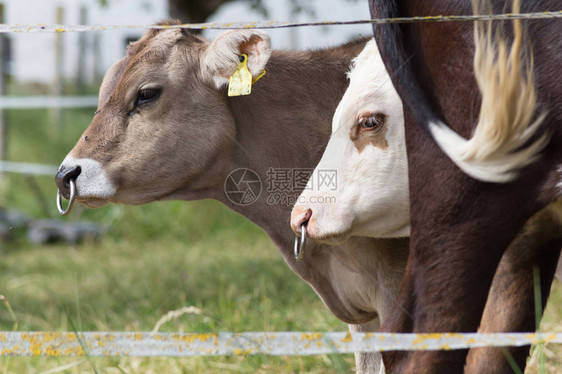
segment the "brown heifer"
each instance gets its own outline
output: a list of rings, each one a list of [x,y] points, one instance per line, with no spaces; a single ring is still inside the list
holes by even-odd
[[[490,331],[532,331],[535,327],[534,317],[532,269],[535,265],[540,271],[542,308],[546,301],[562,243],[562,233],[558,224],[560,217],[559,201],[562,194],[562,131],[560,127],[562,120],[562,64],[561,24],[559,20],[534,20],[523,23],[528,30],[527,39],[532,45],[534,78],[537,91],[538,113],[546,113],[541,131],[529,141],[517,144],[516,152],[523,151],[543,134],[548,134],[548,142],[540,154],[539,161],[506,168],[507,173],[487,180],[504,183],[485,183],[468,177],[436,146],[433,123],[446,124],[463,137],[470,138],[480,103],[480,94],[474,78],[472,64],[474,52],[473,24],[457,22],[374,26],[374,32],[385,64],[404,103],[411,204],[411,254],[397,304],[411,312],[414,320],[398,311],[385,321],[384,330],[399,332],[477,331],[492,279],[503,253],[531,216],[541,224],[533,240],[521,244],[526,253],[497,271],[500,277],[507,276],[510,281],[499,281],[492,290],[504,297],[510,307],[508,320],[495,317],[492,306],[482,322],[483,329]],[[388,370],[399,373],[462,373],[467,350],[445,352],[390,353],[383,355]],[[373,17],[396,17],[471,14],[469,2],[456,0],[421,1],[369,0]],[[510,372],[510,366],[473,359],[466,371],[479,372]],[[534,0],[523,3],[522,12],[554,11],[559,9],[560,1]],[[528,348],[513,350],[518,365],[523,367]],[[510,8],[508,1],[494,1],[493,12],[500,13]],[[496,94],[498,100],[506,100],[507,92],[499,90]],[[518,76],[514,82],[523,84],[530,76]],[[496,166],[507,165],[500,161]],[[503,133],[497,132],[501,141]]]
[[[265,191],[269,169],[315,168],[330,135],[332,115],[348,84],[346,74],[352,58],[359,54],[367,40],[358,41],[333,49],[303,52],[270,50],[268,37],[263,32],[248,30],[225,32],[212,43],[178,29],[148,31],[140,40],[129,47],[127,56],[109,70],[100,89],[99,108],[89,127],[64,161],[57,176],[57,183],[63,195],[69,197],[69,186],[75,186],[77,201],[93,208],[108,203],[142,204],[157,200],[214,198],[261,226],[276,244],[290,267],[313,287],[331,311],[340,319],[351,324],[352,331],[375,331],[393,304],[407,258],[407,240],[381,240],[354,238],[346,242],[345,248],[308,243],[303,261],[296,262],[293,253],[294,235],[287,224],[292,204],[273,204],[264,190],[251,204],[237,204],[225,194],[225,182],[233,170],[248,169],[257,174]],[[248,68],[255,78],[265,69],[266,73],[252,88],[249,96],[228,97],[226,87],[229,78],[236,69],[242,54],[248,55]],[[358,362],[359,368],[375,370],[379,365],[376,355],[363,355]]]

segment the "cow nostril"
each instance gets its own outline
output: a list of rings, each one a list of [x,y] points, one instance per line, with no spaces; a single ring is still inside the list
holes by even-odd
[[[70,188],[70,180],[74,180],[75,181],[80,174],[81,172],[81,166],[77,166],[73,168],[68,170],[65,174],[64,179],[63,177],[64,185],[68,188]]]
[[[74,166],[69,168],[62,166],[57,173],[55,179],[57,185],[60,191],[65,198],[69,195],[70,185],[70,181],[73,180],[75,181],[81,172],[81,166]]]
[[[299,221],[296,229],[300,231],[303,226],[305,226],[306,227],[312,215],[312,211],[311,209],[307,209],[302,216]]]

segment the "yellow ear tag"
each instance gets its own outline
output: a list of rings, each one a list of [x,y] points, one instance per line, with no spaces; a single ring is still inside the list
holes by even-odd
[[[229,81],[228,96],[235,96],[248,95],[251,93],[251,89],[252,85],[256,83],[260,78],[264,76],[266,72],[265,68],[255,79],[249,71],[247,67],[247,54],[241,54],[242,60],[239,64],[235,73],[231,76]]]
[[[248,95],[251,93],[251,89],[253,77],[248,69],[247,64],[247,55],[242,53],[242,60],[238,65],[237,69],[230,78],[229,83],[228,92],[228,96],[235,96]]]

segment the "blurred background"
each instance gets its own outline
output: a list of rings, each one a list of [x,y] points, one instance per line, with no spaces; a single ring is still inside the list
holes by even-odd
[[[291,272],[272,243],[258,227],[215,201],[163,202],[134,207],[110,205],[94,211],[76,205],[70,217],[61,218],[56,210],[54,177],[57,167],[90,122],[97,103],[97,92],[105,71],[125,53],[126,44],[140,37],[144,29],[49,34],[0,33],[0,330],[79,331],[83,330],[150,331],[158,325],[159,331],[209,332],[220,331],[344,331],[348,327],[331,315],[308,285]],[[370,18],[367,0],[89,0],[2,0],[0,4],[0,24],[149,25],[170,17],[189,23],[270,20],[297,22],[325,20],[353,20]],[[85,373],[175,373],[270,372],[345,373],[353,371],[353,355],[326,355],[307,357],[277,357],[263,356],[174,359],[168,358],[112,358],[108,359],[68,358],[0,358],[0,373]],[[274,48],[319,48],[336,45],[372,31],[369,25],[356,26],[306,27],[268,31]],[[554,293],[543,328],[549,330],[562,318],[562,292],[557,288]],[[203,36],[211,40],[221,31],[204,30]],[[173,311],[173,317],[160,320]]]

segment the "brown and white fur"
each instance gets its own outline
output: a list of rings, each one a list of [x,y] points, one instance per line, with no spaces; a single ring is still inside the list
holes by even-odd
[[[348,84],[346,74],[352,60],[362,49],[366,40],[353,42],[333,49],[300,52],[271,50],[268,36],[261,31],[247,30],[226,32],[211,42],[178,29],[148,32],[128,49],[127,56],[109,70],[100,89],[98,112],[75,146],[62,163],[57,178],[59,189],[67,198],[69,180],[75,181],[78,201],[92,208],[109,203],[139,204],[168,199],[189,200],[211,198],[218,200],[258,224],[276,244],[287,263],[301,278],[308,282],[337,317],[350,324],[353,331],[375,330],[393,305],[402,276],[408,252],[407,239],[354,238],[338,248],[314,242],[306,245],[303,261],[296,262],[293,253],[294,234],[288,226],[291,206],[268,203],[265,191],[250,205],[237,205],[226,197],[224,186],[229,173],[239,168],[251,169],[259,176],[265,190],[268,168],[314,168],[328,140],[333,113]],[[251,96],[227,97],[226,82],[237,66],[241,53],[247,54],[249,70],[255,77],[265,68],[266,74],[253,86]],[[358,369],[370,367],[374,372],[380,363],[380,355],[358,355]]]
[[[405,116],[405,133],[410,191],[411,251],[397,304],[409,311],[413,318],[396,310],[384,323],[383,330],[397,332],[475,332],[480,322],[492,280],[504,253],[527,224],[541,214],[552,217],[561,198],[562,132],[560,125],[562,121],[562,87],[560,23],[556,20],[529,20],[524,22],[527,30],[523,43],[531,43],[532,49],[526,61],[515,65],[510,58],[497,58],[507,52],[495,52],[488,61],[511,64],[505,69],[496,70],[512,83],[498,84],[496,94],[481,94],[473,67],[475,53],[473,24],[454,22],[374,26],[374,32],[382,57],[394,85],[404,104]],[[391,352],[383,354],[385,366],[393,372],[408,373],[462,372],[467,350],[428,352]],[[370,0],[370,7],[373,18],[469,14],[473,11],[467,1],[453,0],[420,1]],[[533,240],[527,244],[525,261],[516,269],[539,267],[544,308],[562,243],[562,232],[555,229],[551,241]],[[451,138],[437,136],[431,124],[445,123],[452,131],[465,139],[474,138],[474,144],[489,144],[480,158],[477,147],[467,153],[464,145],[456,158],[453,147],[443,147]],[[536,101],[516,115],[509,98],[518,88],[523,92],[536,92]],[[537,0],[522,3],[521,12],[536,12],[558,9],[559,2],[550,0]],[[463,154],[470,155],[467,162],[475,161],[478,169],[487,168],[482,179],[501,183],[486,183],[467,176],[468,168],[462,168]],[[534,329],[533,309],[525,302],[530,313],[519,314],[517,330],[526,331]],[[526,152],[527,159],[515,157],[515,164],[505,160],[494,163],[495,155],[512,155],[508,149]],[[532,295],[532,285],[526,276],[517,281],[519,294]],[[493,13],[502,13],[511,8],[510,1],[493,1]],[[509,40],[520,40],[516,25],[513,32],[506,26],[504,35]],[[480,132],[474,128],[476,123],[484,124],[488,115],[495,119]],[[515,47],[513,56],[516,60],[526,56]],[[518,366],[524,366],[525,355],[516,355]],[[480,104],[485,97],[493,101],[489,106]],[[495,113],[495,103],[507,112]],[[475,114],[481,112],[485,117],[475,121]],[[542,120],[540,127],[533,126],[534,119]],[[531,65],[533,73],[532,78],[526,72]],[[522,119],[521,126],[510,126]],[[535,87],[526,89],[521,82]],[[461,139],[457,144],[468,144]]]
[[[394,236],[409,236],[410,225],[408,191],[408,176],[402,104],[384,68],[375,42],[371,40],[356,59],[349,74],[350,84],[335,113],[332,128],[332,135],[321,160],[314,171],[315,176],[325,170],[337,170],[338,182],[336,189],[315,186],[302,192],[292,212],[291,227],[299,235],[303,224],[309,238],[326,243],[340,243],[353,236],[385,237]],[[562,221],[557,218],[556,209],[562,208],[559,204],[540,212],[527,223],[503,256],[495,275],[479,330],[481,332],[503,332],[528,331],[532,327],[520,325],[520,316],[530,314],[534,309],[533,293],[520,284],[533,284],[532,266],[536,263],[535,254],[527,250],[537,243],[546,243],[556,239],[562,229]],[[495,372],[509,372],[511,368],[501,349],[489,348],[470,351],[466,373]],[[521,362],[528,354],[528,347],[512,348],[511,353]]]

